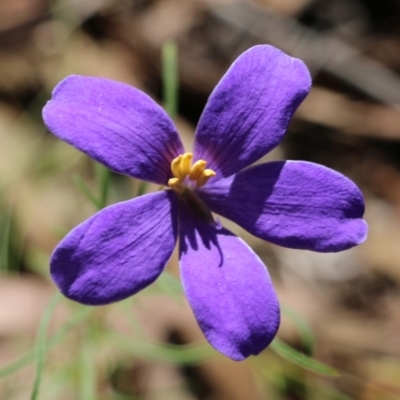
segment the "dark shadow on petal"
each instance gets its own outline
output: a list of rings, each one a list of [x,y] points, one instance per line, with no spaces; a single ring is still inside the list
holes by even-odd
[[[223,179],[198,190],[198,195],[212,211],[232,220],[257,237],[285,247],[323,252],[334,252],[347,249],[364,242],[368,226],[362,218],[364,211],[364,201],[362,193],[352,181],[339,173],[321,165],[299,161],[277,161],[258,165],[247,169],[227,179]]]
[[[270,197],[286,163],[286,161],[269,162],[268,177],[266,177],[263,168],[263,164],[251,167],[225,180],[223,186],[228,189],[223,197],[221,202],[221,192],[217,189],[222,182],[218,182],[214,189],[212,185],[205,190],[197,191],[200,198],[216,213],[224,216],[229,219],[235,220],[235,218],[229,214],[231,208],[237,210],[242,209],[242,217],[246,219],[247,225],[254,226],[257,222],[265,210],[268,198]],[[248,185],[250,179],[258,182],[262,181],[263,185]],[[251,209],[245,207],[251,197]]]
[[[180,254],[186,254],[190,248],[197,251],[203,246],[210,251],[214,247],[217,249],[220,257],[218,265],[219,269],[224,263],[224,256],[218,241],[218,235],[232,235],[231,233],[223,228],[217,227],[216,223],[206,222],[197,215],[197,214],[183,198],[180,198],[179,207],[179,219],[180,241]],[[202,245],[197,242],[201,239]]]
[[[236,201],[243,209],[243,213],[245,214],[249,224],[255,225],[263,211],[264,211],[267,200],[273,192],[275,184],[277,183],[284,167],[287,161],[269,162],[268,178],[263,177],[265,176],[262,165],[252,167],[246,170],[241,174],[235,175],[232,182],[227,199],[226,200],[231,203]],[[249,179],[260,181],[260,176],[262,176],[263,185],[251,186],[245,184]],[[244,207],[249,197],[254,197],[251,203],[251,210],[246,210]],[[252,196],[254,190],[255,191],[254,196]],[[243,190],[245,186],[247,190]]]

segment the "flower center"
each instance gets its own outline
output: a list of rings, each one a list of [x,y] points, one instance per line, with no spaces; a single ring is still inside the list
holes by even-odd
[[[187,152],[180,155],[171,162],[171,169],[173,176],[168,182],[168,186],[179,194],[183,194],[185,186],[192,188],[198,188],[205,185],[211,177],[215,176],[217,174],[211,169],[205,169],[207,162],[203,160],[198,160],[192,165],[193,154]]]

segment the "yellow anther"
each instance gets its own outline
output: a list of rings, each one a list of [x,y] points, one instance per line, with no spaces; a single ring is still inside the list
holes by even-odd
[[[171,163],[171,170],[174,177],[182,179],[185,177],[181,175],[180,167],[182,156],[183,155],[179,155],[178,157],[174,159]]]
[[[202,173],[200,177],[196,180],[196,187],[200,187],[206,184],[210,178],[216,175],[216,173],[211,169],[205,169]]]
[[[183,187],[181,182],[180,179],[175,177],[168,180],[168,186],[172,189],[178,193],[182,193],[183,191]]]
[[[197,160],[192,166],[189,173],[189,178],[192,180],[196,180],[200,177],[204,170],[206,166],[207,162],[203,160]]]
[[[182,176],[185,177],[188,175],[191,169],[192,160],[193,158],[193,154],[191,153],[184,153],[182,156],[180,163],[180,171]]]
[[[192,165],[193,153],[184,153],[175,158],[171,163],[171,169],[173,176],[168,182],[168,186],[181,195],[184,191],[185,187],[193,188],[195,183],[197,188],[198,188],[206,184],[210,178],[217,174],[211,169],[205,169],[207,163],[203,160],[198,160]]]

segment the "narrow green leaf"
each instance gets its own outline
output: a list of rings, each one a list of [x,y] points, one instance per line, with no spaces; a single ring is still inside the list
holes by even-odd
[[[59,225],[56,225],[52,227],[52,231],[59,239],[60,240],[64,238],[69,232],[70,230],[64,227]]]
[[[49,344],[49,348],[53,348],[56,345],[62,340],[63,340],[70,330],[74,328],[89,317],[89,315],[96,309],[93,307],[83,306],[79,306],[78,312],[66,323],[55,333],[50,337]]]
[[[312,356],[314,349],[314,336],[311,328],[303,316],[302,316],[293,309],[285,305],[281,305],[281,310],[284,316],[288,317],[294,324],[298,330],[298,331],[303,343],[305,352],[307,355]]]
[[[16,372],[22,368],[30,364],[34,359],[34,353],[32,350],[22,356],[17,360],[1,368],[0,369],[0,378],[7,376]]]
[[[69,332],[71,330],[85,320],[91,313],[95,309],[88,307],[80,307],[79,311],[66,323],[55,333],[51,335],[48,341],[48,348],[49,350],[55,347],[58,343],[62,341]],[[5,366],[0,368],[0,378],[7,376],[16,372],[33,362],[35,358],[35,354],[34,350],[30,350],[25,354],[15,361]]]
[[[97,176],[97,180],[99,188],[99,204],[103,209],[107,204],[109,195],[111,179],[111,171],[107,168],[101,164],[97,163],[95,163],[96,174]]]
[[[36,400],[38,397],[39,390],[43,369],[47,348],[47,334],[50,321],[54,311],[57,306],[63,298],[61,294],[57,293],[53,298],[47,307],[45,311],[38,330],[37,341],[35,350],[36,364],[36,371],[34,383],[31,395],[31,400]]]
[[[90,340],[84,340],[82,344],[81,349],[79,356],[79,398],[86,400],[97,400],[96,377],[96,369],[94,363],[95,350],[93,344]]]
[[[182,301],[182,297],[183,289],[180,280],[176,277],[170,273],[165,270],[161,275],[156,281],[156,285],[162,292],[171,297],[178,303]]]
[[[335,369],[320,362],[296,350],[276,337],[269,347],[279,355],[283,358],[306,369],[319,374],[329,376],[336,377],[340,375],[340,372]]]
[[[172,119],[176,118],[178,106],[178,64],[177,59],[178,51],[176,43],[172,42],[168,42],[164,44],[162,51],[162,70],[164,98],[164,106],[167,112]]]
[[[9,272],[10,268],[9,250],[10,250],[11,227],[12,219],[12,212],[10,211],[5,213],[3,218],[2,231],[0,250],[0,266],[1,270],[5,272]]]
[[[81,191],[93,204],[99,211],[102,207],[101,201],[98,200],[88,187],[84,180],[78,175],[74,175],[72,178],[73,182]]]
[[[141,181],[139,185],[139,187],[136,195],[137,197],[142,195],[145,194],[148,186],[148,182],[144,181]]]
[[[114,395],[113,400],[139,400],[138,397],[137,397],[132,394],[126,394],[118,393],[114,393]]]
[[[125,352],[157,361],[166,362],[185,365],[198,363],[216,355],[216,351],[206,344],[174,345],[170,344],[145,341],[138,339],[133,340],[116,332],[109,332],[109,336],[110,340],[114,341],[115,345]]]
[[[135,396],[131,395],[126,395],[118,393],[115,393],[114,396],[113,400],[136,400],[137,398]]]

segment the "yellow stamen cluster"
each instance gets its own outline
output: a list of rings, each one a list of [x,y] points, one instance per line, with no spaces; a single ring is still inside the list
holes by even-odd
[[[192,165],[193,153],[185,153],[180,155],[172,161],[171,166],[171,170],[174,177],[168,180],[168,186],[177,192],[182,193],[184,188],[183,181],[187,178],[195,183],[196,189],[206,184],[208,180],[217,174],[213,170],[205,168],[207,163],[203,160],[198,160]]]

